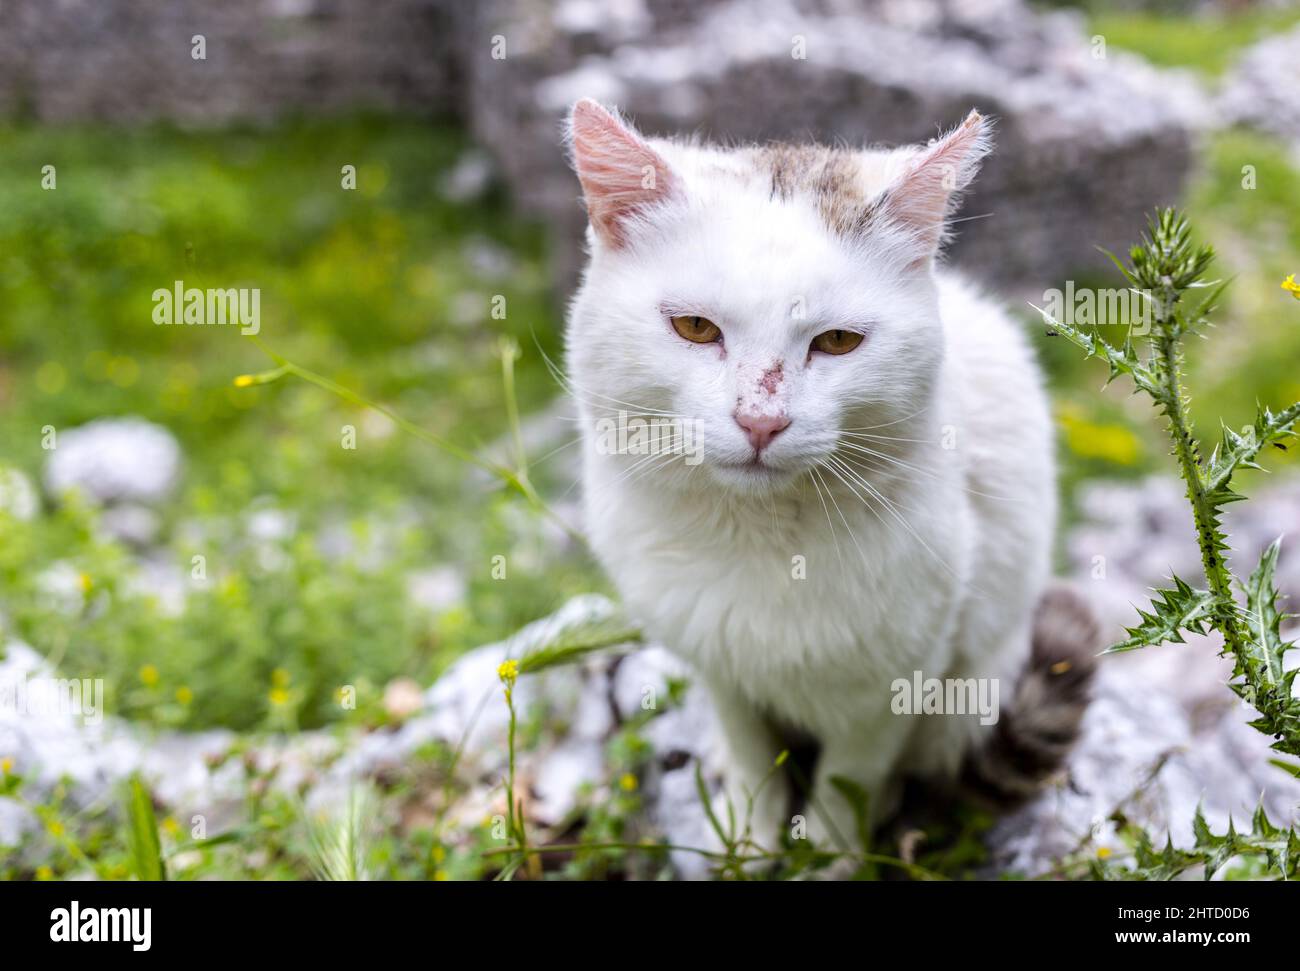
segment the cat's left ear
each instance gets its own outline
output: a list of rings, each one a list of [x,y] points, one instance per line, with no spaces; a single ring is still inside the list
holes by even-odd
[[[568,129],[573,165],[582,186],[590,223],[601,241],[615,249],[625,244],[629,225],[648,210],[672,197],[678,190],[677,179],[663,158],[629,125],[594,100],[582,99],[572,109]]]
[[[919,262],[929,261],[945,238],[947,220],[955,210],[961,194],[977,174],[981,161],[992,149],[992,122],[973,110],[961,125],[925,146],[908,160],[902,173],[877,200],[876,210],[911,237]]]

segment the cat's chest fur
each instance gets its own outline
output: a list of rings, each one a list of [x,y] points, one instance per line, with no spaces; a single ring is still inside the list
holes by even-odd
[[[757,705],[795,725],[815,732],[850,728],[855,717],[871,718],[863,698],[888,699],[890,682],[918,670],[942,670],[951,659],[951,635],[968,571],[971,523],[957,471],[940,468],[908,486],[905,500],[892,499],[894,512],[877,500],[869,504],[841,487],[834,499],[828,492],[834,479],[823,476],[821,493],[812,485],[772,501],[733,499],[717,503],[669,495],[649,484],[621,481],[618,461],[593,453],[587,458],[588,512],[592,542],[630,609],[651,635],[687,659],[709,679],[737,687]]]

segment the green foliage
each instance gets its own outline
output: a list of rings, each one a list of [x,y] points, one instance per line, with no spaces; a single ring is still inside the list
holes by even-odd
[[[1300,754],[1300,705],[1293,696],[1293,686],[1297,670],[1286,671],[1283,664],[1284,655],[1294,647],[1294,643],[1281,639],[1280,624],[1286,616],[1276,608],[1277,592],[1273,582],[1281,542],[1275,540],[1264,553],[1259,564],[1244,586],[1246,603],[1242,626],[1247,635],[1242,639],[1242,653],[1235,657],[1233,690],[1260,713],[1260,717],[1251,723],[1253,727],[1276,738],[1273,748],[1292,755]]]
[[[619,617],[580,625],[567,629],[538,648],[525,654],[519,661],[519,673],[524,674],[533,673],[552,667],[576,662],[590,653],[618,646],[639,643],[642,638],[640,631]]]
[[[1187,10],[1192,4],[1166,3],[1141,11],[1113,9],[1113,5],[1087,4],[1097,12],[1090,19],[1091,34],[1105,37],[1108,46],[1136,51],[1158,66],[1194,68],[1212,76],[1223,72],[1244,48],[1271,33],[1285,31],[1300,21],[1300,11],[1288,8],[1257,5],[1235,7],[1222,13]]]
[[[166,866],[163,860],[157,822],[150,794],[138,777],[133,777],[127,782],[125,798],[128,842],[134,874],[139,880],[158,881],[167,880]]]
[[[1189,415],[1204,428],[1252,426],[1263,406],[1276,414],[1300,397],[1300,377],[1294,363],[1300,359],[1300,326],[1278,326],[1278,312],[1295,307],[1278,283],[1300,265],[1300,176],[1283,142],[1255,131],[1233,130],[1206,135],[1188,191],[1186,208],[1197,213],[1197,236],[1216,243],[1218,274],[1233,279],[1215,312],[1214,353],[1190,355],[1185,362],[1184,382],[1198,393],[1188,405]],[[1071,500],[1078,485],[1094,478],[1141,478],[1162,468],[1167,440],[1158,424],[1149,421],[1127,396],[1133,385],[1124,380],[1097,393],[1097,365],[1068,340],[1049,340],[1040,344],[1040,357],[1048,373],[1062,447],[1059,458],[1067,527],[1080,513]],[[1073,271],[1052,283],[1063,290],[1068,276],[1077,290],[1112,288],[1114,277]],[[1272,469],[1295,468],[1300,449],[1280,450],[1271,446],[1264,451]],[[1124,344],[1126,316],[1086,331],[1102,333],[1117,350]],[[1246,471],[1237,477],[1239,487],[1248,487],[1259,472]]]
[[[536,411],[557,389],[534,342],[553,355],[559,347],[537,230],[514,219],[497,191],[468,203],[448,200],[438,184],[467,147],[459,134],[414,120],[361,118],[209,132],[83,128],[6,128],[0,180],[0,461],[37,478],[48,453],[41,449],[41,428],[66,429],[106,415],[136,414],[167,426],[182,442],[186,466],[177,495],[157,509],[160,536],[147,571],[137,551],[105,537],[97,510],[58,496],[27,522],[0,514],[0,638],[19,636],[71,676],[104,678],[109,712],[168,726],[289,730],[341,721],[381,724],[383,685],[398,675],[427,681],[467,648],[501,638],[578,592],[603,588],[597,570],[581,555],[562,555],[542,524],[432,448],[414,447],[385,420],[297,381],[232,387],[231,376],[264,367],[266,356],[234,327],[159,327],[151,321],[151,292],[182,278],[188,286],[257,286],[262,292],[262,338],[284,352],[329,366],[320,379],[352,385],[474,453],[511,431],[501,404],[499,341],[509,339],[526,349],[512,362],[511,383],[521,413]],[[436,609],[415,605],[407,593],[411,575],[439,568],[464,580],[464,595]],[[288,522],[284,535],[258,537],[252,522],[270,515]],[[180,579],[180,602],[161,595],[158,570]],[[508,585],[489,575],[496,553],[510,557]],[[55,597],[50,580],[70,576],[81,594]],[[58,167],[57,189],[42,191],[39,175],[45,163]],[[339,167],[357,165],[357,190],[340,189]],[[549,464],[531,470],[537,489],[554,487]],[[357,428],[357,449],[339,447],[343,425]],[[206,580],[190,577],[195,554],[207,557]],[[489,313],[494,293],[509,302],[505,320]],[[356,688],[356,710],[338,704],[343,686]]]
[[[1207,882],[1234,860],[1259,858],[1269,870],[1285,879],[1296,879],[1300,874],[1300,835],[1295,830],[1277,826],[1269,820],[1261,805],[1254,811],[1250,832],[1240,833],[1230,818],[1225,834],[1214,834],[1199,807],[1193,821],[1194,842],[1190,849],[1177,849],[1168,838],[1162,848],[1156,848],[1146,832],[1130,824],[1121,831],[1134,844],[1131,864],[1098,859],[1091,864],[1094,877],[1105,880],[1165,881],[1178,878],[1190,871],[1198,869]]]
[[[1154,321],[1144,355],[1129,337],[1120,348],[1112,346],[1101,337],[1043,315],[1052,333],[1063,335],[1091,357],[1102,357],[1109,365],[1111,380],[1126,373],[1137,389],[1146,393],[1163,415],[1192,510],[1208,589],[1200,591],[1176,576],[1174,589],[1160,590],[1150,612],[1141,612],[1142,623],[1128,630],[1129,639],[1111,648],[1112,652],[1182,640],[1181,631],[1205,634],[1210,627],[1223,635],[1225,651],[1234,657],[1234,690],[1258,709],[1260,717],[1253,725],[1274,738],[1273,748],[1288,754],[1300,755],[1300,701],[1291,696],[1292,675],[1284,674],[1283,656],[1293,645],[1281,639],[1273,576],[1279,544],[1271,545],[1246,585],[1236,579],[1227,562],[1230,552],[1221,524],[1222,506],[1243,498],[1232,490],[1233,474],[1241,468],[1258,468],[1254,460],[1265,446],[1295,434],[1300,402],[1275,413],[1262,407],[1254,424],[1238,433],[1225,428],[1222,442],[1205,462],[1195,439],[1182,380],[1182,343],[1189,335],[1203,335],[1224,288],[1203,278],[1215,255],[1208,245],[1193,245],[1189,222],[1170,208],[1155,214],[1141,243],[1130,249],[1128,265],[1115,261],[1138,295],[1151,303]],[[1244,614],[1234,598],[1234,589],[1243,589],[1247,602]],[[1202,288],[1209,293],[1193,304],[1187,296]]]
[[[372,820],[373,799],[367,789],[355,786],[350,792],[345,809],[335,817],[304,815],[308,827],[311,867],[316,878],[323,881],[359,881],[368,879],[367,867],[370,839],[369,827]]]
[[[1294,645],[1282,639],[1280,629],[1284,615],[1277,609],[1274,576],[1281,540],[1271,544],[1246,582],[1240,582],[1227,563],[1231,553],[1221,522],[1223,506],[1244,498],[1232,489],[1233,475],[1242,468],[1258,468],[1255,459],[1263,448],[1296,434],[1300,403],[1275,413],[1262,406],[1254,423],[1238,433],[1224,427],[1222,441],[1205,461],[1193,432],[1182,375],[1182,343],[1190,335],[1203,335],[1224,288],[1203,279],[1215,255],[1209,245],[1194,246],[1188,221],[1170,208],[1155,214],[1141,243],[1131,248],[1127,265],[1115,261],[1138,295],[1151,302],[1154,320],[1145,354],[1129,339],[1116,348],[1097,335],[1043,315],[1051,334],[1059,334],[1109,365],[1111,380],[1126,373],[1163,415],[1192,512],[1207,589],[1199,589],[1175,576],[1173,588],[1160,590],[1149,611],[1140,611],[1141,623],[1128,629],[1129,638],[1109,649],[1112,653],[1183,640],[1182,633],[1221,633],[1224,652],[1233,656],[1232,690],[1258,711],[1252,726],[1273,738],[1272,748],[1291,755],[1300,755],[1300,702],[1292,693],[1295,672],[1285,671],[1284,656]],[[1213,873],[1227,856],[1249,851],[1260,853],[1280,840],[1285,847],[1296,838],[1292,830],[1278,834],[1260,811],[1257,816],[1254,844],[1231,833],[1216,842],[1198,816],[1198,846],[1191,855]],[[1161,854],[1142,842],[1137,849],[1139,867],[1160,875],[1172,867],[1185,867],[1187,854],[1169,847]],[[1269,863],[1287,874],[1288,858],[1283,851],[1270,850]],[[1203,288],[1209,293],[1193,305],[1188,295]],[[1243,608],[1236,600],[1238,590],[1246,600]]]
[[[1107,651],[1114,653],[1131,650],[1150,645],[1171,642],[1183,643],[1182,631],[1190,631],[1200,634],[1208,633],[1216,600],[1209,591],[1197,590],[1175,576],[1173,589],[1156,589],[1156,598],[1151,603],[1152,611],[1138,611],[1142,621],[1138,626],[1126,628],[1129,638],[1110,647]]]

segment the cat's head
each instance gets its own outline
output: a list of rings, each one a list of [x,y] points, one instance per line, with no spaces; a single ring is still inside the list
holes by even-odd
[[[891,150],[854,150],[811,145],[726,148],[644,138],[617,115],[586,99],[572,109],[569,131],[572,159],[587,203],[590,263],[571,310],[567,339],[570,375],[586,419],[603,425],[679,420],[676,457],[666,435],[651,439],[663,458],[629,446],[636,433],[604,439],[616,449],[621,443],[642,474],[750,493],[771,493],[794,484],[840,447],[844,434],[901,420],[927,407],[944,350],[932,267],[956,201],[990,148],[989,123],[974,111],[960,126],[927,145]]]

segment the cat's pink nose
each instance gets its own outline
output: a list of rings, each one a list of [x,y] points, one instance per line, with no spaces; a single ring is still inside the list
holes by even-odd
[[[791,424],[789,419],[783,415],[760,415],[743,413],[738,410],[734,416],[737,423],[745,432],[756,452],[760,452],[769,445],[772,439]]]

